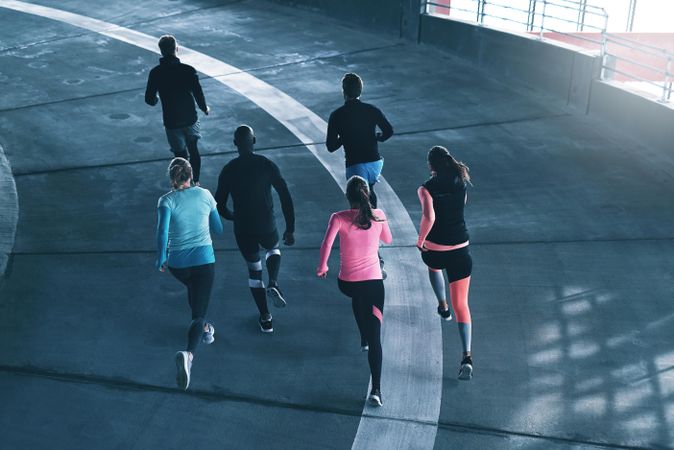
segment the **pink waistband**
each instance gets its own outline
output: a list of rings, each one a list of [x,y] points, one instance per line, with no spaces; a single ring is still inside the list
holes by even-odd
[[[455,250],[469,246],[469,241],[466,241],[460,244],[454,245],[444,245],[438,244],[428,241],[426,241],[423,246],[429,250],[436,251],[448,251]]]

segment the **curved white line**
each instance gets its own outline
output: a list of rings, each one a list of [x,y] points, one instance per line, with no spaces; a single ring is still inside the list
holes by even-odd
[[[429,286],[419,281],[427,278],[416,249],[385,250],[388,273],[383,342],[385,356],[382,376],[385,407],[377,409],[370,408],[366,403],[352,449],[433,448],[435,440],[440,409],[442,381],[442,340],[440,322],[434,315],[435,301]],[[181,60],[249,99],[281,123],[303,143],[328,171],[343,191],[345,182],[342,158],[337,154],[331,154],[310,143],[324,141],[328,124],[316,114],[287,94],[242,70],[199,52],[181,46]],[[0,0],[1,7],[58,21],[89,30],[158,54],[157,38],[117,25],[70,12],[14,0]],[[404,243],[415,243],[416,231],[409,215],[393,189],[382,177],[377,189],[379,200],[385,206],[395,240]]]

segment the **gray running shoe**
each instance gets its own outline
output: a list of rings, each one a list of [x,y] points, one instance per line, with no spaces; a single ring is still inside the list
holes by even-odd
[[[268,298],[272,300],[275,307],[278,308],[282,308],[286,306],[286,302],[280,289],[277,284],[271,284],[266,291]]]
[[[209,323],[207,323],[207,325],[208,331],[204,331],[203,335],[202,336],[202,342],[207,345],[209,345],[213,343],[215,339],[214,337],[215,331],[214,327]]]
[[[180,351],[176,353],[175,359],[176,363],[177,371],[176,381],[179,388],[185,390],[189,387],[190,382],[191,370],[192,363],[189,359],[189,352],[185,351]]]
[[[473,364],[472,359],[469,355],[463,358],[461,363],[458,378],[460,380],[464,380],[466,381],[472,379],[473,369]]]

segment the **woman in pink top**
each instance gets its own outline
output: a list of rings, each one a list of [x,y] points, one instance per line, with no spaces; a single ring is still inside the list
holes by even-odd
[[[372,390],[369,397],[370,403],[376,406],[382,406],[380,384],[382,361],[382,350],[380,337],[385,293],[378,253],[380,240],[388,244],[393,240],[384,212],[378,209],[372,209],[369,198],[370,194],[367,182],[359,176],[353,176],[348,181],[345,193],[352,209],[332,213],[320,251],[320,263],[317,269],[317,275],[322,278],[326,278],[329,269],[327,264],[331,249],[338,233],[340,238],[340,271],[338,277],[338,285],[341,292],[352,299],[352,308],[361,337],[361,347],[363,351],[369,351],[368,357],[372,378]]]

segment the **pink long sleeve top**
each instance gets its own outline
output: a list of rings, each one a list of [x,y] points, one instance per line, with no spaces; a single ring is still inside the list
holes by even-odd
[[[373,210],[374,215],[381,221],[372,221],[372,226],[368,230],[360,229],[352,223],[359,211],[355,209],[336,212],[332,214],[320,251],[320,262],[316,273],[321,274],[328,271],[328,260],[335,238],[339,233],[340,243],[340,271],[338,277],[344,281],[360,281],[378,279],[383,279],[378,257],[379,241],[388,244],[392,242],[392,235],[384,212],[379,209]]]

